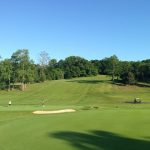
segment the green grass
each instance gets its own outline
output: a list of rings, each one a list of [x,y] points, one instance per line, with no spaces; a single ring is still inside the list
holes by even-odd
[[[149,101],[150,93],[150,88],[146,88],[135,86],[119,86],[111,83],[110,78],[105,76],[98,76],[96,77],[78,78],[76,79],[68,80],[48,81],[43,83],[33,84],[29,85],[26,91],[22,92],[18,90],[18,91],[15,90],[10,92],[4,91],[0,91],[0,105],[7,105],[8,101],[12,99],[12,103],[16,105],[16,104],[21,105],[21,104],[32,105],[40,105],[43,99],[44,100],[45,100],[47,105],[83,105],[98,104],[96,105],[115,104],[122,103],[126,101],[132,101],[135,97],[139,97],[143,100],[145,101]]]
[[[150,103],[150,88],[146,87],[132,86],[123,86],[112,84],[109,77],[103,76],[80,78],[69,80],[50,81],[43,83],[29,85],[26,91],[23,92],[16,90],[10,92],[4,91],[0,91],[0,150],[47,150],[51,149],[56,150],[148,150],[150,146]],[[70,113],[47,115],[33,115],[32,110],[50,110],[63,109],[65,108],[73,108],[78,111],[74,113]],[[131,101],[136,97],[141,98],[143,102],[148,102],[141,104],[135,104],[125,103],[125,101]],[[42,109],[41,103],[43,99],[46,101],[46,106]],[[13,105],[9,107],[7,105],[10,98]],[[100,107],[97,109],[93,108],[93,106]]]

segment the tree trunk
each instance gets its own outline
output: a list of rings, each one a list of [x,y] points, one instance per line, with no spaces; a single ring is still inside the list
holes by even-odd
[[[114,81],[114,74],[112,74],[112,81]]]
[[[24,83],[21,83],[21,91],[24,91],[25,87],[24,88]]]
[[[10,91],[10,77],[9,80],[8,91]]]
[[[27,86],[27,85],[25,82],[24,87],[25,90]]]

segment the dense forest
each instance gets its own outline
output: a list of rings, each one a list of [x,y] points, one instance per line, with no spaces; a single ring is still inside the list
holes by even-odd
[[[72,56],[68,57],[64,60],[57,61],[56,59],[50,59],[48,53],[44,51],[41,52],[39,58],[39,63],[34,63],[34,61],[30,59],[29,52],[27,49],[20,49],[12,54],[11,58],[7,59],[0,59],[0,89],[12,90],[19,87],[22,91],[25,89],[27,84],[32,83],[39,82],[43,82],[46,80],[51,80],[68,79],[78,77],[95,76],[99,74],[104,75],[110,75],[113,82],[120,82],[124,84],[135,84],[138,82],[143,82],[150,83],[150,59],[145,60],[141,61],[120,61],[116,55],[110,56],[112,57],[107,57],[101,60],[92,60],[90,61],[80,57],[76,56]]]

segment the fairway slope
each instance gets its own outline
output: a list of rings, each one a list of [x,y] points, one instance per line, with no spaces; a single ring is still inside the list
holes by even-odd
[[[132,86],[128,85],[123,85],[117,84],[112,83],[111,78],[108,76],[101,75],[101,76],[92,77],[74,78],[76,79],[65,80],[47,81],[43,83],[32,84],[28,85],[27,89],[24,92],[17,90],[12,91],[8,92],[4,91],[0,91],[0,106],[6,106],[8,105],[8,101],[11,100],[12,101],[12,105],[25,106],[34,106],[32,107],[42,106],[43,100],[46,107],[49,106],[54,106],[58,105],[58,107],[68,105],[68,106],[91,105],[99,106],[106,105],[126,105],[128,104],[123,104],[127,101],[133,101],[135,97],[139,97],[142,101],[143,102],[150,102],[150,88],[137,86],[133,85]],[[58,109],[60,108],[55,108]],[[37,110],[39,109],[34,109]]]

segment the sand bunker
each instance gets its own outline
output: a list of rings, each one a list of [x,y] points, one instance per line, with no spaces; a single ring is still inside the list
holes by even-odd
[[[71,109],[62,109],[64,110],[60,110],[50,111],[34,111],[33,114],[51,114],[64,113],[71,112],[75,112],[77,110]]]

